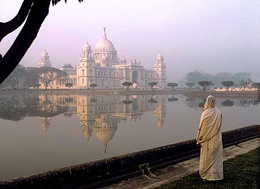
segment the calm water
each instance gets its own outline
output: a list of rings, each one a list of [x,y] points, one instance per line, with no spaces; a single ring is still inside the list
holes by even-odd
[[[186,97],[182,95],[130,96],[102,96],[70,95],[43,95],[30,95],[0,96],[0,149],[1,153],[0,160],[0,180],[29,175],[53,169],[87,162],[161,146],[195,138],[202,109],[203,103],[203,99]],[[217,106],[222,111],[224,119],[222,129],[222,131],[230,130],[255,124],[259,124],[260,106],[258,100],[244,99],[217,99]]]

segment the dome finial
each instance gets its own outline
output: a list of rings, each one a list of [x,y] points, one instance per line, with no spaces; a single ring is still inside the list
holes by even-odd
[[[106,29],[106,27],[103,27],[104,32],[104,36],[102,37],[107,38]]]

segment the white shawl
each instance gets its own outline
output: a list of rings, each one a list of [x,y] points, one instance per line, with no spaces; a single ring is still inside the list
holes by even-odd
[[[203,113],[202,113],[200,122],[199,129],[197,136],[197,143],[201,145],[200,164],[199,171],[201,178],[208,180],[223,180],[223,162],[222,158],[223,154],[222,139],[220,130],[221,126],[222,118],[221,112],[215,107],[215,100],[213,96],[208,96],[205,104]]]
[[[218,133],[220,129],[222,120],[222,116],[221,113],[218,108],[215,107],[215,101],[214,97],[210,95],[209,97],[208,95],[206,102],[204,106],[204,110],[201,116],[199,127],[199,130],[197,134],[197,139],[196,137],[197,143],[203,144],[201,143],[208,141]],[[203,122],[206,122],[206,124],[204,123],[203,125]],[[204,127],[201,126],[204,125]]]

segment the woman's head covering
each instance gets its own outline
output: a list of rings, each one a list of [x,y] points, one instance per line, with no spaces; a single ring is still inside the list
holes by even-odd
[[[204,110],[215,107],[215,98],[211,95],[209,95],[206,100],[206,101],[204,105]]]

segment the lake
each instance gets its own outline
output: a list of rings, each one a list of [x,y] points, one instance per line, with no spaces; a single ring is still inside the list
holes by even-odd
[[[63,167],[92,161],[171,144],[195,138],[197,133],[198,126],[203,105],[205,99],[187,97],[183,95],[138,95],[124,96],[108,95],[104,96],[100,95],[53,94],[51,95],[43,94],[17,95],[0,95],[0,165],[1,169],[0,176],[0,180],[4,180],[12,178],[34,174],[41,172]],[[216,100],[217,107],[223,112],[223,120],[222,131],[230,130],[260,123],[260,107],[259,100],[253,99],[225,99],[221,98]]]

